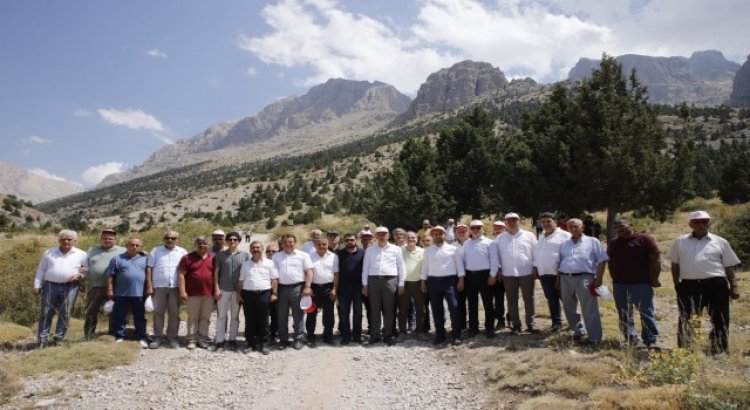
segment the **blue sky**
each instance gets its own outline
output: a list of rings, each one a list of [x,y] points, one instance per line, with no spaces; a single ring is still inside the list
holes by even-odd
[[[599,57],[604,50],[611,54],[689,55],[694,50],[717,49],[741,64],[750,50],[750,29],[745,20],[750,13],[750,3],[743,0],[725,0],[720,7],[708,0],[647,0],[619,1],[589,0],[485,1],[465,0],[375,1],[287,0],[267,2],[228,0],[217,1],[3,0],[0,9],[0,160],[92,187],[107,174],[139,164],[161,146],[197,134],[213,124],[253,114],[280,97],[304,94],[308,88],[332,77],[388,82],[410,96],[430,73],[464,59],[489,61],[512,77],[532,77],[544,83],[562,79],[579,57]]]

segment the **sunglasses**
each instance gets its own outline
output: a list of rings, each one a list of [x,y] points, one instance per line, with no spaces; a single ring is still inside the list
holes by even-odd
[[[264,252],[266,253],[270,253],[272,254],[277,252],[273,250],[268,250]]]
[[[476,226],[474,226],[469,229],[474,230],[478,230],[482,228],[483,227]]]
[[[234,242],[238,242],[241,240],[238,238],[228,238],[227,241]]]
[[[179,238],[177,237],[164,237],[164,240],[176,240]]]

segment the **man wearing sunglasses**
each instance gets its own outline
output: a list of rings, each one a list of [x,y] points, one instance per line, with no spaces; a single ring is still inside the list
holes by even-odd
[[[223,348],[226,336],[227,318],[230,320],[228,347],[233,351],[237,349],[236,337],[238,333],[239,325],[240,296],[237,292],[237,285],[239,280],[242,264],[250,258],[249,252],[238,250],[240,238],[239,232],[231,232],[226,235],[227,248],[216,255],[214,270],[215,296],[217,297],[217,323],[215,348]]]
[[[274,344],[278,342],[277,333],[278,333],[277,310],[276,299],[278,298],[273,298],[269,306],[270,321],[269,336],[269,344]],[[272,260],[274,255],[278,252],[278,244],[273,243],[266,246],[265,252],[265,258],[271,260]]]
[[[148,257],[146,272],[146,283],[147,293],[152,295],[154,304],[153,321],[153,328],[154,338],[148,348],[155,349],[159,348],[163,340],[165,314],[168,313],[167,336],[171,347],[175,348],[179,347],[178,337],[179,323],[179,309],[180,303],[178,285],[178,265],[183,256],[189,253],[183,248],[178,246],[179,235],[176,231],[170,230],[163,235],[164,245],[160,245],[152,250]]]

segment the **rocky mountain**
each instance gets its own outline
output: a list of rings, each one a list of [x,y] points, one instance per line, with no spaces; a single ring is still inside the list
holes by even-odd
[[[236,120],[215,125],[192,137],[164,147],[157,151],[141,165],[126,173],[108,176],[99,186],[106,186],[132,178],[204,161],[227,163],[252,161],[279,155],[295,155],[323,149],[335,144],[369,136],[408,108],[410,98],[400,93],[392,86],[380,82],[354,81],[339,79],[331,79],[325,83],[311,88],[306,95],[287,97],[271,104],[257,114]]]
[[[678,104],[684,102],[693,103],[697,105],[716,105],[726,103],[732,90],[732,81],[736,72],[741,67],[737,63],[727,60],[721,52],[715,50],[695,51],[689,58],[676,56],[672,57],[658,57],[630,54],[616,57],[627,76],[634,67],[639,79],[648,89],[651,102],[670,104]],[[581,58],[578,62],[569,72],[568,79],[573,80],[579,80],[589,76],[592,70],[599,66],[600,60]]]
[[[508,81],[501,70],[485,62],[476,62],[467,60],[456,64],[448,68],[442,69],[428,76],[427,80],[420,86],[416,97],[405,112],[397,117],[391,124],[395,126],[404,124],[416,118],[431,114],[450,112],[467,104],[478,98],[492,94],[502,89],[508,85]]]
[[[15,195],[16,197],[36,203],[47,201],[76,193],[82,192],[83,188],[79,185],[67,181],[46,177],[12,165],[5,162],[0,161],[0,193]]]
[[[729,102],[731,106],[740,107],[750,107],[750,55],[742,66],[737,72],[734,79],[732,91]]]

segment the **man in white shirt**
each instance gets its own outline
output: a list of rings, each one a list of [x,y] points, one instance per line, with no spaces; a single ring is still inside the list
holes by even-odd
[[[461,328],[457,326],[458,316],[458,309],[457,292],[463,291],[465,271],[461,255],[456,246],[444,242],[445,229],[439,225],[431,229],[431,235],[434,240],[434,244],[425,250],[422,265],[421,280],[422,291],[429,294],[435,328],[435,338],[432,345],[439,345],[446,341],[446,336],[443,300],[447,302],[451,324],[451,334],[453,344],[457,345],[462,343],[461,336]]]
[[[248,349],[252,351],[259,351],[265,355],[270,353],[267,347],[270,341],[269,318],[270,304],[276,301],[278,293],[278,272],[272,260],[263,257],[263,247],[260,241],[254,241],[249,244],[251,258],[242,263],[239,279],[237,285],[237,292],[242,296],[245,321],[245,335]]]
[[[457,292],[458,310],[458,317],[457,322],[458,326],[462,331],[467,329],[467,289],[465,288],[461,291]],[[457,247],[459,252],[463,252],[463,246],[470,240],[470,227],[462,223],[456,226],[455,231],[456,240],[451,244]]]
[[[312,261],[309,254],[301,250],[295,249],[296,237],[290,233],[282,236],[281,240],[283,251],[275,254],[273,260],[279,275],[279,288],[277,306],[278,335],[280,340],[279,349],[283,350],[287,347],[289,338],[288,323],[289,311],[291,307],[293,321],[294,341],[293,347],[297,350],[301,350],[304,336],[302,319],[304,314],[300,306],[300,300],[302,296],[312,296],[312,290],[311,285],[313,277]]]
[[[494,285],[496,272],[490,272],[491,263],[490,252],[492,241],[484,236],[484,224],[479,220],[472,220],[469,224],[472,238],[464,243],[462,255],[466,273],[465,278],[466,288],[465,292],[468,303],[468,309],[469,319],[467,337],[472,337],[477,335],[479,331],[478,306],[480,293],[484,307],[485,319],[485,333],[488,338],[494,337],[494,326],[495,318],[492,299],[493,297],[491,285]]]
[[[336,297],[336,291],[339,279],[339,260],[337,255],[328,249],[329,242],[327,238],[320,238],[316,243],[316,249],[311,255],[311,260],[313,265],[312,298],[317,307],[315,311],[307,314],[306,323],[308,345],[313,348],[316,344],[315,331],[317,319],[317,310],[323,309],[323,324],[324,328],[323,337],[324,344],[333,344],[333,329],[335,322],[335,318],[334,309]]]
[[[310,239],[303,244],[302,249],[305,253],[311,253],[315,252],[315,244],[317,240],[321,238],[323,234],[320,229],[314,229],[310,231]]]
[[[540,222],[543,230],[538,239],[537,245],[534,249],[534,277],[540,280],[550,313],[552,324],[550,332],[558,332],[563,328],[562,319],[561,296],[560,291],[556,284],[560,258],[560,250],[562,243],[571,238],[571,234],[557,227],[555,215],[549,212],[545,212],[540,215]]]
[[[69,314],[75,302],[80,286],[81,279],[85,277],[89,267],[87,253],[73,246],[77,239],[77,232],[68,229],[60,231],[58,238],[59,247],[47,249],[42,257],[35,276],[33,292],[37,296],[41,296],[41,309],[38,330],[38,345],[40,349],[47,346],[49,333],[55,313],[58,317],[53,342],[57,344],[63,340],[67,331]]]
[[[155,349],[160,347],[163,337],[165,313],[168,313],[167,337],[172,348],[179,348],[178,333],[180,320],[179,315],[180,300],[179,291],[178,265],[182,257],[188,253],[184,248],[178,246],[179,235],[176,231],[170,230],[163,235],[164,244],[153,249],[147,258],[146,279],[147,294],[152,294],[154,307],[153,316],[153,324],[154,338],[148,348]]]
[[[679,315],[678,328],[678,347],[689,347],[692,341],[692,326],[689,322],[692,315],[702,313],[704,306],[709,312],[713,329],[709,335],[712,353],[717,354],[728,352],[729,303],[730,299],[738,299],[740,295],[737,285],[734,268],[740,261],[726,239],[708,232],[711,224],[710,215],[704,211],[697,211],[690,214],[689,222],[692,232],[677,238],[666,257],[672,262],[671,268],[673,280],[678,300]]]
[[[495,283],[492,287],[493,291],[493,309],[497,322],[495,326],[496,331],[506,328],[506,322],[510,327],[510,322],[509,318],[506,314],[505,301],[505,289],[502,277],[496,277]],[[500,235],[505,232],[506,228],[505,223],[501,220],[497,220],[493,222],[492,229],[492,233],[495,238],[492,242],[490,250],[490,255],[497,255],[497,245]],[[491,265],[491,272],[496,274],[496,270],[492,268],[492,263]]]
[[[365,252],[363,264],[362,282],[363,288],[361,293],[369,298],[370,308],[369,315],[370,345],[381,342],[381,314],[384,325],[384,340],[390,347],[396,342],[393,336],[393,329],[395,321],[395,302],[396,292],[400,297],[405,291],[405,266],[401,248],[388,242],[389,236],[388,227],[378,226],[375,231],[376,244],[368,247]]]
[[[538,333],[535,323],[534,288],[534,278],[532,274],[533,264],[533,252],[537,242],[536,235],[520,228],[520,218],[518,214],[512,212],[505,215],[506,232],[500,235],[497,240],[497,251],[493,257],[493,265],[491,269],[495,271],[498,278],[502,277],[508,301],[508,313],[512,323],[511,334],[516,335],[520,334],[521,326],[518,305],[518,295],[520,287],[523,298],[525,310],[525,322],[530,333]]]

